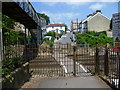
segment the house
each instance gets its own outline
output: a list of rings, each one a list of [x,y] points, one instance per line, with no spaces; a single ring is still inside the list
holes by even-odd
[[[79,24],[80,32],[94,31],[97,32],[106,31],[110,30],[110,22],[111,20],[109,18],[102,14],[101,10],[95,10],[97,11],[92,14],[89,14],[86,19],[85,19]]]
[[[65,27],[66,25],[62,23],[57,23],[59,24],[51,24],[47,26],[46,32],[53,31],[59,34],[63,32],[65,32]]]
[[[71,30],[69,29],[67,30],[65,31],[67,32],[71,32]]]
[[[71,21],[71,29],[74,33],[75,32],[79,31],[79,26],[82,21],[77,19],[78,20],[75,20]]]

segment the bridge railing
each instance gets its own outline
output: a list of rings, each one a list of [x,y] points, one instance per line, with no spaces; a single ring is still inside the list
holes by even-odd
[[[97,56],[96,60],[97,58],[97,64],[96,62],[97,66],[97,74],[109,84],[110,86],[119,90],[120,88],[120,81],[119,83],[120,79],[120,52],[115,51],[111,48],[104,47],[106,48],[102,47],[98,47],[97,50],[97,54],[98,52]]]
[[[46,25],[46,20],[44,18],[40,17],[40,23],[41,21],[40,25],[41,27],[45,27]]]
[[[40,18],[37,14],[37,13],[34,9],[30,2],[27,0],[12,0],[15,2],[28,14],[29,14],[30,18],[31,16],[33,20],[39,25],[40,25]]]
[[[32,18],[36,23],[42,27],[44,27],[46,24],[46,20],[39,16],[38,15],[37,13],[29,1],[30,0],[12,0],[12,1],[17,3],[31,18],[32,16]]]

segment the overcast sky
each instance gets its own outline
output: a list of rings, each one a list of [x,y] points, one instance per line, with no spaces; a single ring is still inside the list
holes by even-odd
[[[44,13],[50,17],[50,19],[51,23],[55,22],[56,23],[62,22],[64,23],[70,28],[71,19],[72,20],[76,20],[78,18],[80,20],[81,20],[85,19],[87,15],[92,13],[99,9],[100,10],[101,10],[103,14],[109,18],[112,18],[112,14],[117,13],[118,11],[118,5],[117,1],[119,0],[109,0],[112,2],[104,2],[107,0],[81,0],[83,1],[79,0],[69,0],[69,2],[66,0],[67,1],[61,0],[43,0],[45,1],[41,0],[34,0],[34,3],[33,0],[30,0],[31,3],[37,12],[42,13]],[[87,2],[82,2],[85,1]],[[96,2],[93,2],[94,1]]]

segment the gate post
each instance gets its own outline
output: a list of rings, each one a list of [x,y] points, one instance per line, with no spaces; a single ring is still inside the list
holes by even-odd
[[[3,42],[2,33],[2,29],[0,27],[0,68],[2,68],[2,64],[3,56]],[[0,80],[2,80],[2,73],[1,75],[2,71],[0,71]],[[0,89],[2,90],[2,84],[0,84]]]
[[[119,72],[118,70],[119,74],[118,72],[119,78],[118,90],[119,88],[120,90],[120,52],[117,52],[118,59],[119,65]]]
[[[2,32],[2,28],[0,28],[0,63],[2,61],[3,57],[3,39]],[[1,19],[1,15],[0,17]],[[1,26],[1,25],[0,24],[0,26]]]
[[[106,44],[105,50],[105,54],[104,65],[104,73],[107,77],[109,74],[109,65],[110,65],[109,61],[109,57],[108,48]]]
[[[2,30],[2,25],[0,23],[0,68],[2,68],[2,64],[3,56],[3,38],[2,33],[3,35]],[[2,80],[2,73],[1,75],[2,71],[0,69],[0,80]],[[0,89],[2,90],[2,81],[0,81]],[[0,1],[0,11],[1,11],[2,3]],[[0,16],[0,21],[2,21],[2,16]],[[0,13],[1,15],[1,12]]]
[[[96,47],[96,51],[95,58],[95,72],[98,76],[99,72],[99,51],[98,47]]]
[[[74,72],[73,75],[76,76],[76,46],[73,46],[73,68]]]

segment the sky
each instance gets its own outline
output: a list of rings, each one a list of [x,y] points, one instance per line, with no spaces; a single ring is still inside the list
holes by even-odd
[[[102,0],[100,1],[96,0],[98,1],[92,2],[84,0],[85,1],[87,2],[73,0],[69,0],[69,3],[68,1],[56,0],[54,3],[54,0],[50,1],[51,0],[47,1],[46,0],[42,1],[42,0],[37,1],[39,0],[34,0],[34,2],[31,0],[30,1],[34,8],[38,13],[44,13],[48,16],[50,17],[50,23],[65,23],[68,27],[69,28],[70,28],[70,24],[72,20],[77,20],[75,19],[81,20],[85,19],[88,14],[91,14],[97,10],[101,10],[104,15],[111,19],[112,18],[112,14],[117,13],[118,11],[118,4],[116,0],[112,0],[112,2],[103,2]]]

